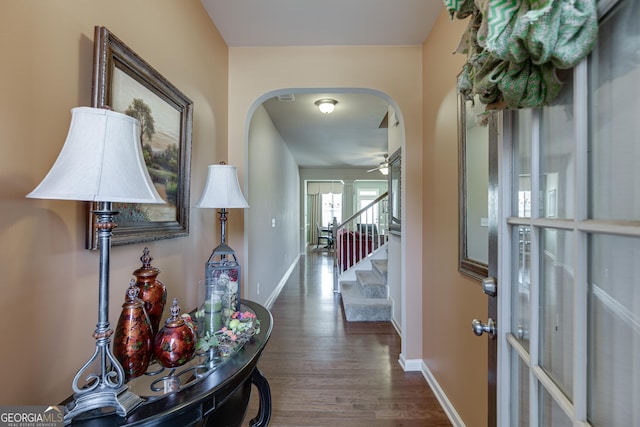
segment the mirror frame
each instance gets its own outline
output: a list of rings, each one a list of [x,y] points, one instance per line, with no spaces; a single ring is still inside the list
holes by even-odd
[[[388,184],[389,228],[389,233],[397,235],[401,235],[401,189],[402,185],[401,176],[401,149],[397,149],[390,157],[388,161],[389,165]],[[394,182],[398,182],[395,191],[394,189]]]
[[[481,261],[470,258],[468,254],[467,215],[467,167],[466,163],[467,145],[466,137],[467,123],[467,103],[462,95],[458,95],[458,160],[459,182],[459,271],[464,274],[478,280],[488,277],[488,264]],[[493,139],[497,138],[497,129],[493,113],[489,115],[488,129],[489,131],[487,149],[488,149]],[[487,198],[489,197],[488,190],[489,185],[487,185]],[[488,171],[489,166],[488,161],[486,166]]]

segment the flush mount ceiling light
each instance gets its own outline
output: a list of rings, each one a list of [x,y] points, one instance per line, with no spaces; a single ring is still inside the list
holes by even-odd
[[[333,112],[335,108],[335,106],[338,102],[336,100],[332,99],[321,99],[317,101],[316,100],[315,104],[319,109],[322,113],[327,114]]]

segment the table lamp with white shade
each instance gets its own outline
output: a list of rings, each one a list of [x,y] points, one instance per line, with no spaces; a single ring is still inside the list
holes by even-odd
[[[213,251],[205,266],[205,315],[211,315],[206,312],[206,308],[221,303],[222,309],[222,327],[232,312],[240,310],[240,276],[241,270],[233,249],[226,244],[226,233],[227,209],[234,208],[245,208],[249,207],[240,189],[236,167],[222,163],[208,166],[208,175],[202,195],[193,207],[200,208],[220,208],[221,242]],[[214,291],[224,289],[226,297],[224,302],[211,300],[215,297]]]
[[[108,318],[109,288],[109,261],[112,231],[116,226],[114,219],[118,212],[113,210],[111,202],[134,203],[165,203],[156,190],[147,171],[142,152],[139,122],[132,117],[106,109],[86,107],[72,108],[71,123],[65,143],[56,161],[42,182],[26,197],[31,198],[98,202],[97,209],[93,211],[97,218],[96,225],[100,250],[98,320],[93,336],[96,340],[95,352],[86,364],[78,371],[73,380],[74,400],[65,407],[65,425],[81,413],[86,416],[103,415],[102,409],[109,407],[121,416],[125,416],[142,402],[141,398],[130,392],[125,384],[124,370],[115,357],[110,346],[112,332]],[[100,364],[100,373],[90,372],[91,365],[96,362]]]

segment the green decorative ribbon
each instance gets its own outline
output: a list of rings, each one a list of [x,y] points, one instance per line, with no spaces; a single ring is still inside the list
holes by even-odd
[[[474,95],[479,95],[481,102],[488,105],[487,109],[504,108],[534,108],[550,104],[560,91],[561,85],[554,70],[574,67],[589,54],[598,37],[598,28],[596,0],[443,0],[453,18],[463,19],[472,16],[456,52],[466,54],[468,58],[459,77],[458,90],[468,99],[473,99]]]

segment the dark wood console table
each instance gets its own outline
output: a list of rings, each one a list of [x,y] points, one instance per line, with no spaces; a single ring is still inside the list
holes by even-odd
[[[246,413],[253,385],[255,385],[259,393],[259,412],[251,421],[250,426],[263,427],[268,425],[271,414],[271,397],[269,384],[257,367],[258,360],[269,338],[272,327],[272,315],[266,308],[254,302],[242,300],[243,310],[247,308],[254,312],[260,321],[260,333],[255,335],[252,340],[223,362],[216,365],[212,364],[210,371],[198,378],[192,369],[188,381],[176,391],[166,393],[162,391],[148,396],[139,390],[149,389],[147,384],[141,385],[144,381],[149,382],[146,374],[130,381],[129,386],[132,391],[146,400],[125,417],[114,414],[98,416],[94,413],[78,416],[68,425],[88,427],[135,426],[222,426],[236,427],[241,425]],[[72,396],[60,404],[65,405],[73,401]],[[158,379],[166,378],[167,374],[163,372]],[[174,368],[179,373],[181,368]]]

